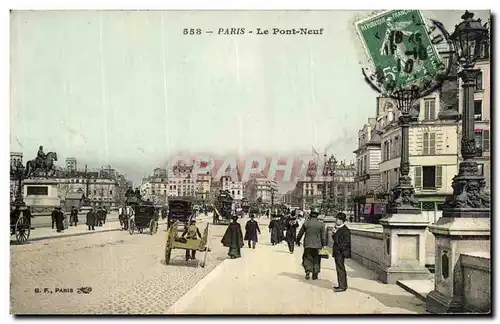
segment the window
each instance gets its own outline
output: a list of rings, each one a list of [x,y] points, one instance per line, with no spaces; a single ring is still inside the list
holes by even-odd
[[[475,91],[483,90],[483,74],[484,73],[480,72],[476,74],[476,76],[474,88]]]
[[[482,119],[482,100],[475,100],[474,103],[474,120],[477,121],[481,121]]]
[[[489,130],[483,130],[482,133],[482,147],[483,151],[489,151],[490,149],[490,137]]]
[[[112,189],[111,191],[110,189],[110,195],[114,194],[113,193]]]
[[[368,167],[367,166],[368,162],[367,164],[367,156],[365,156],[364,159],[364,172],[362,173],[366,174],[367,172]]]
[[[478,153],[480,157],[483,150],[481,146],[482,146],[482,141],[483,137],[482,134],[482,130],[476,130],[475,133],[475,144],[477,151],[476,153]]]
[[[430,190],[434,190],[442,187],[442,166],[415,166],[414,172],[415,182],[415,188],[417,189]]]
[[[94,190],[94,195],[97,195],[97,190]]]
[[[232,195],[234,196],[235,195],[235,191],[233,189],[232,191]]]
[[[423,136],[423,154],[426,155],[435,155],[435,133],[424,133]]]
[[[435,118],[436,113],[435,110],[435,99],[426,99],[424,102],[424,111],[425,115],[424,116],[424,120],[434,120]]]
[[[237,195],[240,195],[240,190],[238,190],[237,193]]]
[[[154,195],[155,194],[155,190],[152,190],[152,194]]]

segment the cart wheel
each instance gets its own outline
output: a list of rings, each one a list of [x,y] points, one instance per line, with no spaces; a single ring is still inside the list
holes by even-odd
[[[15,231],[16,239],[19,244],[23,244],[28,240],[30,233],[30,227],[28,221],[25,217],[20,217],[17,221],[15,227]]]
[[[129,220],[128,228],[130,235],[133,235],[134,234],[135,224],[133,221],[134,220]]]
[[[171,251],[172,249],[168,247],[168,244],[165,250],[165,263],[168,265],[170,261],[171,253]]]

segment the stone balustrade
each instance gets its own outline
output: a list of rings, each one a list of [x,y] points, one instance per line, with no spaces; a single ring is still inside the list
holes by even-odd
[[[491,266],[490,253],[480,252],[473,253],[460,254],[460,268],[462,277],[463,301],[463,307],[465,312],[472,312],[487,313],[491,311]]]

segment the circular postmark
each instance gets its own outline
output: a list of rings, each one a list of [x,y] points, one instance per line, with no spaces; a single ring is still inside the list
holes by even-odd
[[[393,97],[398,91],[410,89],[414,90],[417,98],[423,97],[438,89],[454,68],[453,55],[454,51],[453,44],[450,40],[449,34],[441,22],[423,17],[419,10],[392,10],[376,14],[355,22],[356,29],[361,40],[366,60],[362,64],[362,72],[367,83],[376,91],[387,97]]]

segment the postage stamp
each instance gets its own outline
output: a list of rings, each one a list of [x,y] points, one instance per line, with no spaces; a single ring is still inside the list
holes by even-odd
[[[439,74],[445,69],[445,65],[430,36],[431,33],[427,27],[424,18],[419,10],[391,10],[360,20],[355,24],[367,55],[377,72],[383,75],[383,83],[386,90],[414,85],[422,81]]]

